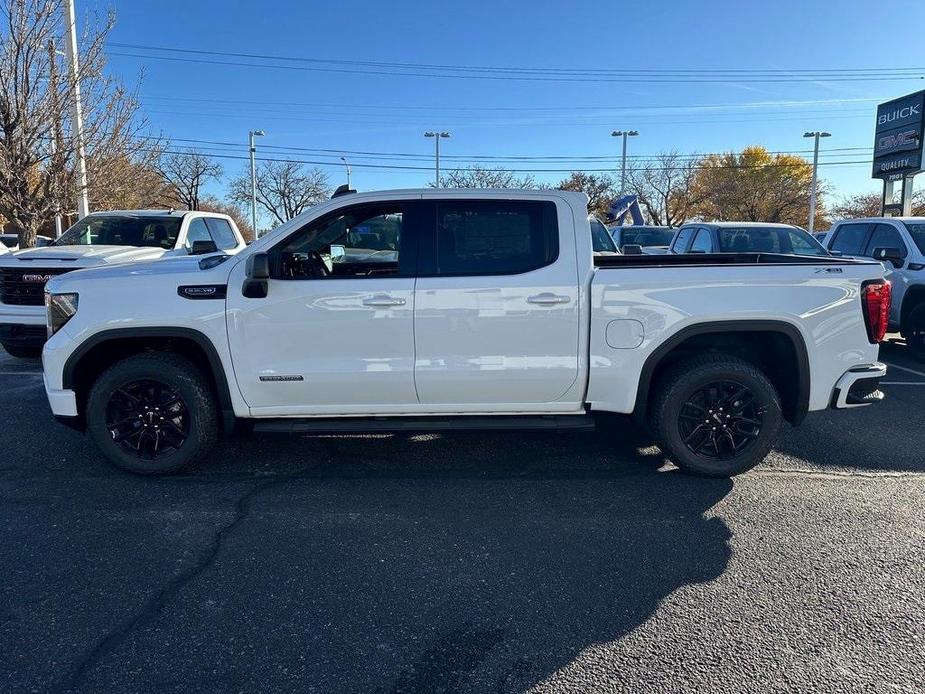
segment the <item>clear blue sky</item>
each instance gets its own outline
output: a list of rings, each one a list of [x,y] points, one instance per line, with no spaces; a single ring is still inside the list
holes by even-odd
[[[653,83],[645,75],[632,83],[453,78],[359,74],[375,68],[344,64],[268,61],[296,69],[274,69],[111,55],[110,69],[133,81],[143,65],[142,106],[153,126],[171,137],[241,144],[235,147],[213,144],[209,153],[246,156],[247,130],[262,128],[268,132],[259,142],[261,155],[323,161],[335,184],[344,178],[337,154],[285,149],[296,148],[390,153],[389,158],[350,154],[356,188],[369,189],[425,185],[432,171],[364,168],[363,164],[431,167],[433,141],[421,136],[429,128],[449,129],[453,138],[443,142],[444,166],[460,165],[452,156],[606,157],[602,160],[501,162],[507,168],[556,169],[616,169],[618,144],[610,130],[631,127],[642,133],[630,142],[633,156],[673,149],[686,153],[724,151],[758,143],[778,152],[806,150],[803,131],[821,129],[834,133],[823,146],[834,151],[822,157],[821,175],[839,195],[880,189],[869,175],[875,103],[925,87],[923,79],[860,82],[823,79],[800,83],[739,81]],[[331,60],[474,66],[604,70],[827,70],[925,67],[925,2],[886,5],[868,0],[810,0],[770,3],[732,1],[648,0],[636,3],[596,0],[581,3],[510,0],[503,2],[384,2],[380,0],[243,2],[208,0],[115,1],[117,24],[110,41],[118,43]],[[111,52],[212,61],[256,62],[246,59],[111,47]],[[110,3],[77,0],[78,15]],[[228,174],[238,173],[245,161],[222,160]],[[566,173],[536,173],[538,180],[559,181]]]

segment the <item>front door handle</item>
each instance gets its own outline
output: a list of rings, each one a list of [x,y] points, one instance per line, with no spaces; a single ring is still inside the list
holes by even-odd
[[[564,304],[568,303],[572,300],[569,296],[557,295],[550,293],[542,293],[527,298],[528,303],[544,305]]]
[[[402,306],[406,304],[406,300],[403,298],[394,297],[386,295],[379,295],[362,300],[363,305],[373,307],[391,307]]]

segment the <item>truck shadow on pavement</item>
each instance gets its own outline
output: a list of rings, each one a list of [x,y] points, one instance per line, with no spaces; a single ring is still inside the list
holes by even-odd
[[[615,427],[596,434],[505,434],[393,437],[236,437],[218,449],[212,461],[175,477],[147,479],[111,470],[76,436],[57,441],[59,464],[27,474],[11,473],[2,479],[9,506],[0,545],[7,548],[1,577],[10,597],[7,640],[0,628],[0,650],[16,655],[0,669],[16,687],[76,691],[131,691],[517,692],[555,677],[585,691],[595,686],[567,668],[583,653],[594,661],[594,645],[618,640],[646,621],[671,593],[721,576],[730,558],[730,530],[712,508],[732,490],[732,481],[691,478],[662,468],[663,457],[632,437],[632,429]]]
[[[730,555],[730,533],[724,521],[708,513],[733,487],[729,480],[694,479],[672,471],[657,473],[661,456],[643,453],[626,437],[531,434],[454,435],[443,437],[350,437],[254,440],[232,444],[224,461],[232,466],[261,454],[254,447],[272,446],[274,462],[291,470],[291,478],[256,495],[246,522],[226,541],[209,580],[191,585],[183,599],[183,624],[194,624],[201,635],[221,633],[229,628],[203,607],[221,585],[230,590],[219,597],[223,612],[248,615],[234,624],[235,640],[257,650],[261,673],[228,672],[212,686],[275,689],[293,684],[279,673],[284,671],[325,691],[370,691],[385,692],[520,691],[546,680],[595,644],[617,640],[647,620],[663,599],[687,585],[713,580],[723,573]],[[197,662],[175,652],[165,654],[174,676],[196,678]],[[235,646],[222,640],[209,644],[212,662],[235,662]],[[133,647],[145,652],[158,646],[147,638]],[[327,460],[305,463],[314,454]]]

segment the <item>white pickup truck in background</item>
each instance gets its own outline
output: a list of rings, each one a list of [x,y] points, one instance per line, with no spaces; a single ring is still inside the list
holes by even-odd
[[[112,463],[144,474],[167,473],[212,452],[218,433],[248,419],[258,431],[340,432],[592,427],[599,412],[633,414],[650,425],[664,453],[684,470],[723,477],[749,469],[768,454],[784,419],[798,425],[809,411],[867,405],[883,398],[877,386],[887,367],[878,362],[878,344],[886,328],[890,293],[879,262],[767,254],[595,255],[585,194],[556,191],[427,189],[343,195],[312,208],[234,255],[164,259],[158,262],[98,268],[55,277],[46,285],[50,337],[43,351],[46,393],[56,418],[86,432]]]
[[[217,213],[161,210],[94,212],[76,223],[51,244],[0,256],[0,345],[14,357],[38,357],[46,338],[45,311],[43,305],[44,285],[50,277],[85,268],[150,260],[177,255],[218,250],[235,254],[247,245],[231,217]]]

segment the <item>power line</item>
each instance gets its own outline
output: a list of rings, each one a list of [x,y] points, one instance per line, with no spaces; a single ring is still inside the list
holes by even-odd
[[[263,60],[273,60],[314,64],[387,69],[407,69],[437,71],[539,75],[563,75],[568,76],[585,75],[622,76],[702,76],[707,75],[738,78],[745,76],[783,76],[801,75],[813,77],[880,75],[886,74],[904,76],[924,72],[925,67],[835,68],[794,69],[788,68],[745,68],[723,69],[685,68],[674,69],[642,68],[605,69],[599,68],[546,68],[413,63],[334,59],[195,49],[172,46],[110,42],[110,46],[126,49]]]
[[[722,83],[737,82],[760,83],[813,83],[823,80],[829,82],[859,82],[921,80],[925,78],[917,72],[869,73],[846,72],[842,74],[806,74],[787,76],[771,76],[740,74],[728,74],[723,77],[714,72],[709,76],[692,75],[678,76],[670,74],[629,74],[615,77],[597,76],[580,76],[580,73],[561,75],[538,73],[497,74],[493,72],[473,73],[428,71],[433,69],[425,68],[421,71],[340,67],[323,67],[319,64],[311,65],[292,65],[275,63],[243,62],[235,60],[219,60],[161,55],[127,53],[120,51],[109,51],[110,56],[235,67],[267,68],[281,70],[309,71],[387,76],[420,77],[504,81],[622,83]],[[157,50],[233,57],[240,54],[217,52],[199,52],[189,49],[158,47],[140,47],[133,50]],[[276,57],[277,60],[302,60],[323,63],[320,59]]]

